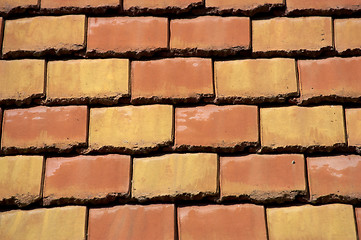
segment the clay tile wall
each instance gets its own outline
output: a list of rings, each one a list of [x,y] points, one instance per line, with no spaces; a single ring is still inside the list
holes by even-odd
[[[78,0],[0,0],[0,240],[214,240],[219,239],[270,240],[279,239],[356,240],[361,238],[361,0]]]

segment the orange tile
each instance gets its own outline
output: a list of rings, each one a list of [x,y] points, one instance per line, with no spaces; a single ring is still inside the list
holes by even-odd
[[[361,57],[354,57],[350,58],[330,58],[319,60],[300,60],[298,61],[301,98],[302,101],[306,101],[314,99],[314,98],[328,100],[334,97],[352,98],[357,99],[361,97],[361,85],[359,80],[361,77],[361,71],[360,67],[361,61]]]
[[[117,206],[109,208],[98,208],[89,210],[88,240],[118,239],[141,240],[147,239],[168,240],[174,239],[174,227],[175,223],[174,216],[175,210],[174,205],[164,204],[156,204],[154,205],[148,205],[144,206],[138,205],[131,205]]]
[[[335,47],[338,52],[344,52],[348,50],[356,50],[354,49],[360,50],[361,48],[361,19],[359,18],[350,18],[346,19],[335,19],[334,21],[335,43]],[[359,1],[359,9],[361,9],[361,1]]]
[[[207,7],[214,7],[220,10],[234,9],[235,10],[239,9],[244,10],[251,10],[255,9],[260,8],[263,6],[282,6],[285,4],[284,0],[256,0],[258,1],[252,0],[241,0],[243,1],[235,0],[205,0],[206,6]]]
[[[287,0],[287,11],[308,10],[339,10],[344,9],[355,10],[359,10],[361,7],[361,1],[359,0],[316,0],[318,1],[310,0]]]
[[[119,0],[79,0],[75,1],[71,0],[41,0],[41,8],[52,9],[65,8],[63,7],[72,8],[88,8],[107,7],[116,7],[120,5],[120,4]]]
[[[183,9],[188,7],[192,5],[198,5],[202,4],[202,0],[166,0],[168,1],[160,0],[151,0],[153,1],[145,0],[123,0],[124,8],[126,10],[128,10],[132,8],[138,8],[143,9],[147,8],[148,9],[177,8],[181,8]]]
[[[39,1],[37,0],[1,0],[0,3],[0,12],[8,12],[15,8],[38,8],[39,6]]]
[[[254,144],[258,142],[258,115],[257,106],[235,105],[223,106],[208,105],[204,106],[183,108],[176,108],[175,113],[175,146],[178,147],[187,146],[194,147],[231,148],[246,144]]]
[[[87,106],[52,107],[40,106],[26,109],[10,109],[4,111],[1,145],[2,149],[11,149],[15,148],[20,149],[26,149],[30,151],[37,151],[40,149],[50,147],[62,150],[68,149],[80,145],[85,145],[87,142]]]
[[[357,225],[358,238],[361,239],[361,208],[355,208],[356,221]]]
[[[100,53],[111,52],[119,53],[134,52],[151,51],[159,49],[167,49],[168,39],[168,18],[146,17],[113,17],[111,18],[89,18],[88,25],[87,51]]]
[[[294,199],[299,194],[305,194],[306,188],[304,155],[294,154],[270,155],[258,155],[254,154],[240,157],[220,157],[220,171],[221,197],[236,196],[246,196],[252,199],[263,201],[279,198],[283,198]]]
[[[238,49],[249,49],[250,45],[250,22],[249,18],[243,17],[230,17],[208,16],[202,16],[191,19],[179,19],[171,20],[170,27],[171,34],[170,43],[170,48],[175,49],[194,49],[210,51],[211,50]]]
[[[147,61],[133,61],[131,71],[132,94],[131,95],[133,100],[140,99],[154,98],[157,99],[167,99],[171,98],[178,99],[198,98],[202,96],[213,96],[213,84],[212,63],[212,59],[192,58],[173,58],[171,59],[166,59]]]
[[[354,199],[361,199],[361,185],[359,184],[361,181],[361,156],[353,155],[349,155],[347,156],[316,157],[307,158],[310,193],[311,200],[316,200],[323,197],[332,195],[344,197],[351,200]]]
[[[43,16],[28,18],[24,18],[12,20],[7,20],[4,33],[3,48],[3,54],[7,54],[13,52],[23,51],[32,52],[42,52],[47,50],[64,51],[66,52],[80,50],[85,47],[85,23],[86,17],[83,15],[68,15],[64,16]]]
[[[333,44],[332,23],[332,19],[329,17],[303,17],[293,18],[280,17],[264,20],[256,20],[252,21],[252,46],[254,52],[275,52],[279,51],[283,52],[302,51],[319,51],[325,48],[331,48]]]
[[[345,109],[346,124],[347,132],[348,145],[351,146],[361,147],[361,108],[356,108],[352,109]]]
[[[249,204],[240,204],[238,205],[214,205],[198,206],[182,207],[178,208],[178,224],[179,240],[206,240],[227,239],[232,240],[267,239],[264,208],[260,206]]]
[[[44,187],[44,204],[46,205],[50,204],[53,200],[64,199],[87,200],[97,199],[97,200],[106,198],[112,196],[119,196],[128,194],[130,178],[130,156],[120,155],[114,155],[96,156],[80,156],[68,158],[48,158],[46,161],[46,165]]]

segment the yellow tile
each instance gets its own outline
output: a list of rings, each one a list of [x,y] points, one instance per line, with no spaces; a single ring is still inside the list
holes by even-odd
[[[0,213],[0,238],[3,240],[49,240],[85,240],[85,234],[86,212],[86,207],[78,206],[68,206],[66,207],[44,209],[46,208],[32,210],[28,211],[18,210]]]
[[[217,154],[200,153],[198,154],[176,154],[164,155],[159,157],[139,158],[134,158],[133,171],[133,177],[132,196],[138,198],[150,198],[160,196],[170,196],[180,194],[190,194],[209,193],[213,194],[217,192]]]
[[[335,19],[334,23],[335,33],[335,47],[337,51],[341,52],[345,51],[349,49],[360,49],[361,47],[361,19],[357,18],[348,18],[346,19]]]
[[[298,91],[298,87],[296,73],[296,64],[294,59],[275,58],[273,59],[262,59],[242,60],[215,62],[215,81],[217,97],[219,98],[236,97],[246,98],[269,97],[275,97],[279,95],[285,95],[296,94]]]
[[[120,107],[98,108],[92,108],[90,111],[89,138],[89,145],[91,149],[99,149],[106,146],[116,147],[136,150],[144,148],[151,148],[160,145],[166,145],[173,141],[173,107],[170,105],[148,105],[144,106],[128,106]]]
[[[45,60],[33,60],[27,59],[24,60],[0,61],[0,87],[0,100],[8,99],[19,100],[23,100],[32,97],[38,97],[44,95],[44,78]]]
[[[356,108],[354,109],[346,109],[345,112],[347,130],[348,144],[350,146],[352,146],[361,147],[361,108]]]
[[[4,157],[0,157],[0,199],[9,199],[14,197],[16,202],[20,205],[26,205],[31,203],[40,198],[41,186],[42,181],[43,163],[43,156],[6,156]]]
[[[332,146],[335,144],[345,143],[344,119],[342,106],[329,106],[307,107],[289,106],[291,107],[261,108],[260,112],[261,132],[261,143],[263,147],[268,147],[273,148],[291,146],[300,146],[304,147],[315,146]]]
[[[275,239],[280,240],[285,239],[300,240],[306,239],[329,240],[333,239],[336,240],[340,239],[345,240],[357,240],[353,208],[353,205],[335,204],[329,204],[331,205],[315,206],[307,205],[301,206],[278,208],[267,208],[267,219],[269,238],[271,240]]]
[[[252,21],[252,39],[253,52],[266,51],[281,51],[306,50],[315,51],[325,47],[332,47],[333,43],[332,42],[332,21],[331,17],[310,17],[288,18],[283,17],[281,18],[274,18],[266,20],[258,20]]]
[[[38,4],[38,0],[1,0],[0,3],[0,12],[5,12],[9,11],[14,8],[18,7],[22,7],[37,6]]]
[[[3,54],[4,54],[14,51],[41,51],[49,49],[64,50],[79,50],[84,48],[85,44],[85,23],[86,17],[83,15],[68,15],[64,16],[44,16],[29,18],[24,18],[13,20],[8,20],[5,22],[3,50]]]
[[[48,63],[47,82],[47,99],[83,98],[87,97],[92,98],[117,98],[129,94],[129,60],[125,59],[97,59],[91,60],[52,61]]]

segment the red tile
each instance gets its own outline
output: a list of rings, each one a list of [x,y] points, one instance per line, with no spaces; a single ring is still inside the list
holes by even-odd
[[[72,8],[88,8],[109,7],[116,7],[120,5],[120,4],[119,0],[76,0],[78,1],[70,0],[41,0],[41,8],[51,9]]]
[[[236,240],[263,239],[267,239],[265,220],[265,214],[263,206],[259,206],[250,204],[242,204],[238,205],[218,205],[196,206],[178,208],[178,222],[179,240],[212,240],[221,239]]]
[[[12,109],[4,111],[1,145],[2,149],[13,149],[11,148],[25,149],[31,151],[49,147],[64,150],[77,146],[86,145],[87,141],[87,121],[88,115],[86,106],[47,107],[43,106],[36,107],[23,109]]]
[[[96,200],[103,199],[112,196],[126,195],[129,191],[130,175],[130,156],[120,155],[114,155],[96,156],[80,156],[68,158],[48,158],[46,161],[45,180],[44,187],[44,204],[50,204],[53,200],[64,199],[87,200],[95,199]]]
[[[88,39],[87,51],[101,53],[110,52],[119,53],[134,52],[151,51],[159,49],[167,49],[168,33],[168,18],[146,17],[113,17],[111,18],[89,18],[88,23]]]
[[[151,0],[153,1],[145,0],[123,0],[125,10],[128,10],[132,8],[145,9],[160,9],[179,8],[184,9],[190,6],[194,5],[198,5],[202,4],[202,0],[166,0],[168,1],[160,0]]]
[[[361,208],[355,208],[356,221],[357,225],[358,238],[361,239]]]
[[[105,208],[89,209],[89,216],[88,239],[91,240],[117,239],[140,240],[148,239],[167,240],[174,239],[174,214],[175,212],[174,205],[164,204],[160,204],[156,205],[149,205],[145,206],[135,205],[131,205],[117,206],[109,208]]]
[[[187,108],[176,108],[175,113],[175,143],[176,147],[180,147],[184,146],[195,147],[231,148],[247,144],[254,144],[258,142],[258,115],[257,106],[235,105],[223,106],[208,105],[204,106]]]
[[[361,167],[361,156],[355,155],[349,155],[347,156],[316,157],[307,158],[308,168],[308,175],[311,200],[316,200],[323,197],[330,196],[338,197],[339,196],[350,200],[355,199],[361,199],[361,173],[360,175]]]

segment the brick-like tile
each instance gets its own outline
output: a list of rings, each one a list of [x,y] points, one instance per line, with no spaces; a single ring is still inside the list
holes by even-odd
[[[257,106],[235,105],[222,106],[210,105],[186,108],[176,108],[175,113],[175,143],[176,147],[215,148],[233,148],[250,144],[253,145],[258,143],[258,113]]]
[[[72,8],[90,8],[111,7],[116,7],[120,5],[120,4],[119,0],[76,0],[78,1],[70,0],[41,0],[41,8],[51,9]]]
[[[44,78],[45,60],[39,60],[27,59],[25,60],[18,60],[6,61],[4,60],[0,61],[0,71],[1,75],[0,82],[0,102],[3,101],[12,100],[16,101],[31,100],[29,99],[40,97],[44,95]]]
[[[237,9],[243,10],[247,10],[245,11],[252,10],[267,6],[267,7],[284,6],[284,0],[262,0],[258,1],[252,0],[241,0],[243,1],[235,0],[205,0],[206,7],[210,7],[215,8],[221,10],[226,10],[230,9],[239,10]]]
[[[361,86],[360,82],[361,74],[361,57],[354,57],[350,58],[330,58],[319,60],[298,60],[299,76],[301,97],[301,101],[306,102],[314,100],[334,100],[338,98],[357,99],[361,98]]]
[[[263,101],[267,99],[274,100],[279,97],[296,96],[298,92],[298,88],[295,59],[273,58],[275,59],[258,59],[244,60],[222,61],[216,61],[214,64],[214,69],[216,92],[217,99],[222,100],[228,100],[253,101],[259,99]]]
[[[345,136],[343,110],[342,106],[328,106],[306,107],[291,106],[289,107],[265,108],[261,108],[260,112],[261,146],[267,149],[270,148],[272,149],[293,147],[303,149],[305,148],[316,147],[324,148],[341,145],[345,144]]]
[[[88,59],[86,60],[52,61],[48,62],[47,79],[47,99],[51,101],[59,99],[67,100],[82,99],[88,99],[92,100],[96,99],[109,100],[117,101],[120,97],[129,95],[129,60],[125,59]]]
[[[330,196],[337,197],[339,196],[350,200],[357,199],[361,199],[361,185],[359,184],[361,181],[361,156],[351,155],[346,156],[342,155],[343,156],[319,157],[313,157],[307,158],[308,176],[311,200],[315,200]]]
[[[361,108],[356,108],[354,109],[345,109],[346,124],[348,145],[351,146],[361,147]]]
[[[178,224],[179,240],[209,240],[224,239],[235,240],[262,239],[266,240],[267,238],[264,209],[263,206],[259,206],[250,204],[241,204],[237,205],[216,205],[196,206],[184,207],[178,208]]]
[[[133,61],[131,71],[132,95],[132,100],[155,99],[196,99],[203,96],[213,96],[213,84],[212,61],[211,59],[194,58],[173,58],[171,59],[165,59],[149,61]]]
[[[90,113],[89,140],[90,149],[97,150],[104,148],[118,148],[132,151],[143,150],[160,146],[169,145],[173,140],[173,135],[172,131],[173,127],[173,107],[170,105],[147,105],[145,106],[128,106],[120,107],[98,108],[91,108]]]
[[[361,208],[355,208],[355,214],[357,225],[358,238],[361,239]]]
[[[3,27],[5,20],[4,21],[2,17],[0,17],[0,51],[2,48],[3,34]]]
[[[96,200],[114,197],[128,194],[129,190],[130,174],[130,156],[111,154],[113,155],[97,156],[81,156],[66,158],[48,158],[46,161],[46,165],[44,185],[44,204],[50,204],[53,200],[74,199],[79,202],[83,200]]]
[[[181,49],[185,50],[190,49],[204,50],[204,51],[233,49],[237,50],[244,49],[249,49],[250,45],[250,22],[249,18],[243,17],[231,17],[209,16],[202,16],[192,19],[179,19],[171,20],[170,27],[171,34],[170,41],[170,48],[175,49]]]
[[[316,0],[318,1],[310,0],[287,0],[287,11],[291,12],[296,11],[300,11],[309,10],[316,11],[320,10],[324,11],[328,11],[332,12],[332,10],[341,10],[345,9],[350,10],[357,10],[361,9],[361,1],[359,0]]]
[[[329,204],[331,205],[315,206],[308,205],[277,208],[267,208],[267,220],[269,239],[271,240],[276,239],[280,240],[293,239],[312,239],[325,240],[332,239],[355,240],[357,239],[356,232],[354,214],[352,205],[336,204]]]
[[[1,0],[0,3],[0,12],[8,12],[12,10],[12,9],[19,8],[25,9],[28,8],[37,8],[39,7],[38,2],[40,1],[36,0]]]
[[[267,201],[279,198],[288,199],[293,199],[299,194],[305,194],[306,188],[304,155],[296,154],[268,155],[258,155],[254,154],[240,157],[220,157],[220,171],[221,197],[242,196],[260,201]]]
[[[68,15],[66,16],[44,16],[29,18],[25,18],[13,20],[7,20],[5,26],[4,34],[3,53],[5,55],[12,52],[45,52],[43,51],[66,52],[80,50],[85,47],[85,23],[86,17],[83,15]]]
[[[335,47],[338,52],[344,52],[348,50],[361,50],[361,19],[359,18],[350,18],[348,19],[336,19],[334,20],[335,42]],[[361,10],[361,1],[359,1],[359,7]]]
[[[283,17],[281,18],[275,18],[264,20],[256,20],[252,21],[252,44],[254,52],[286,52],[319,51],[325,48],[332,48],[332,19],[329,17],[310,17],[288,18]]]
[[[15,148],[27,151],[37,151],[49,148],[53,148],[61,150],[71,149],[72,147],[85,145],[87,141],[87,106],[52,107],[40,106],[26,109],[10,109],[4,111],[1,145],[3,150],[12,150]]]
[[[153,1],[145,0],[123,0],[123,6],[125,10],[128,10],[132,8],[143,9],[162,9],[177,8],[184,9],[193,5],[200,5],[202,4],[202,0],[166,0],[168,1],[160,0],[151,0]]]
[[[0,201],[11,200],[15,203],[21,206],[26,205],[32,203],[40,198],[42,180],[43,164],[43,156],[6,156],[4,157],[0,157]]]
[[[80,206],[68,206],[66,207],[45,209],[45,208],[30,210],[16,210],[0,213],[0,233],[1,239],[15,239],[38,240],[47,240],[51,239],[58,240],[65,239],[80,240],[84,240],[86,235],[85,231],[87,210],[86,207]]]
[[[156,204],[147,206],[135,205],[131,205],[117,206],[109,208],[105,208],[89,209],[89,216],[88,239],[91,240],[116,239],[122,239],[141,240],[145,239],[154,240],[169,240],[174,239],[175,235],[174,236],[175,228],[174,230],[175,221],[174,216],[175,210],[174,205],[166,204]]]
[[[111,18],[89,18],[88,25],[87,52],[106,53],[112,53],[141,52],[151,51],[163,49],[166,49],[168,44],[168,18],[148,17],[113,17]]]
[[[135,158],[133,162],[133,175],[132,196],[139,199],[144,199],[156,197],[162,197],[166,196],[175,197],[178,195],[183,195],[192,196],[201,194],[206,195],[208,194],[213,195],[217,192],[217,182],[218,162],[216,154],[202,153],[197,154],[173,154],[157,157],[139,158]]]

